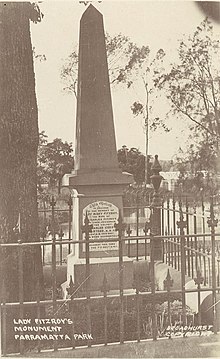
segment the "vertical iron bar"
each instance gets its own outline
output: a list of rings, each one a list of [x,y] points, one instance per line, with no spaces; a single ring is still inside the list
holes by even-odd
[[[176,232],[176,204],[174,194],[173,196],[173,233],[175,236]]]
[[[174,255],[174,251],[173,238],[170,238],[171,242],[171,264],[173,268]],[[170,233],[172,237],[173,232],[172,234],[172,228],[171,230],[171,233]]]
[[[164,289],[167,290],[167,294],[168,308],[168,324],[171,328],[171,315],[170,300],[170,292],[171,288],[173,285],[173,280],[171,278],[170,273],[168,268],[167,273],[167,275],[165,280],[164,281]],[[170,330],[170,334],[169,338],[171,338],[171,329]]]
[[[140,301],[139,290],[140,288],[139,275],[137,275],[136,293],[136,301],[137,317],[137,342],[140,342]]]
[[[55,223],[55,207],[56,203],[53,195],[50,203],[51,207],[51,216],[52,236],[52,293],[53,311],[53,315],[55,319],[56,317],[57,305],[56,301],[57,297],[57,293],[56,276],[56,246]],[[58,350],[57,349],[57,344],[55,340],[54,342],[54,351]]]
[[[7,316],[5,304],[7,300],[6,298],[5,279],[5,270],[6,270],[5,266],[7,258],[7,250],[5,250],[0,246],[0,270],[1,268],[0,277],[1,277],[0,284],[0,306],[1,304],[0,311],[0,331],[1,329],[0,338],[1,345],[0,348],[0,355],[6,356],[7,352],[7,328],[6,326]]]
[[[170,234],[170,205],[169,196],[167,199],[167,222],[168,234]]]
[[[208,225],[211,229],[211,263],[212,283],[212,296],[213,316],[213,330],[216,335],[217,333],[217,320],[216,301],[216,268],[215,261],[216,257],[215,246],[215,227],[217,227],[218,221],[215,217],[214,211],[213,196],[211,196],[210,211],[210,217],[208,221],[207,220]]]
[[[122,244],[121,231],[119,231],[119,281],[120,299],[120,343],[122,344],[124,341],[124,313],[123,290],[123,248]]]
[[[104,344],[107,345],[108,341],[108,329],[107,322],[108,324],[107,320],[108,316],[107,307],[107,297],[108,296],[104,295]]]
[[[208,257],[208,285],[211,286],[211,270],[210,257]]]
[[[72,322],[71,326],[72,338],[71,343],[72,341],[72,349],[75,349],[75,336],[74,338],[75,330],[75,320],[74,309],[75,311],[74,302],[74,298],[76,291],[76,285],[74,285],[72,277],[72,275],[70,275],[70,279],[69,286],[67,289],[67,292],[70,297],[70,302],[69,306],[71,317]]]
[[[18,250],[18,274],[19,292],[19,312],[20,318],[24,318],[24,309],[23,305],[24,299],[24,284],[23,279],[24,281],[23,272],[23,252],[22,243],[20,239],[18,241],[19,245]],[[24,352],[24,344],[22,340],[19,341],[20,350],[20,354],[23,354]],[[23,335],[23,331],[21,331],[21,335]]]
[[[128,224],[127,234],[128,236],[128,248],[127,253],[128,251],[128,257],[130,257],[130,247],[131,245],[130,238],[132,231],[130,228],[130,224]]]
[[[152,317],[152,330],[153,340],[157,340],[157,327],[156,320],[155,301],[155,277],[154,258],[154,244],[155,244],[153,236],[152,236],[150,240],[151,254],[150,265],[151,263],[151,299]]]
[[[43,220],[44,218],[43,223],[44,223],[43,226],[43,239],[42,237],[43,242],[45,241],[46,233],[46,209],[45,200],[43,200]],[[42,257],[43,267],[45,264],[45,248],[43,244],[42,248],[43,246],[42,251],[42,255],[43,259]]]
[[[138,238],[139,234],[139,203],[138,192],[137,194],[137,206],[136,211],[137,209],[136,216],[136,235]],[[139,242],[137,237],[136,244],[136,259],[138,262],[139,258],[138,258],[139,256],[139,252],[138,248]]]
[[[197,248],[197,236],[194,236],[194,241],[195,257],[195,268],[199,267],[198,266]],[[194,202],[194,213],[193,217],[194,221],[194,234],[197,234],[197,224],[196,209],[196,205]]]
[[[104,303],[104,344],[107,345],[108,343],[108,327],[107,322],[108,318],[107,305],[107,292],[109,291],[110,287],[108,284],[106,274],[104,271],[103,283],[100,289],[103,293],[104,299],[103,297]]]
[[[204,253],[203,255],[204,269],[204,285],[208,284],[207,283],[207,279],[206,268],[206,257]]]
[[[63,234],[62,229],[60,229],[59,238],[61,243],[60,244],[60,266],[62,266],[63,259],[62,256],[62,240]]]
[[[145,246],[144,257],[146,261],[147,258],[147,240],[145,237]]]
[[[161,218],[162,228],[161,229],[161,233],[163,236],[165,232],[164,225],[164,198],[162,201],[161,207],[162,205]]]
[[[2,286],[2,301],[3,305],[2,312],[2,336],[3,334],[2,341],[2,352],[3,356],[6,356],[7,354],[7,316],[6,307],[4,306],[6,302],[6,294],[5,283],[5,279],[3,275]]]
[[[72,199],[71,195],[70,195],[68,203],[68,208],[69,206],[68,211],[68,238],[71,242],[71,232],[72,216]],[[70,254],[71,249],[71,245],[69,242],[68,247],[68,254]],[[75,239],[77,238],[73,238],[73,240]]]
[[[167,237],[164,242],[165,244],[165,262],[167,265],[168,261],[168,248]],[[167,232],[165,229],[165,236],[167,236]]]
[[[182,309],[183,321],[183,325],[186,325],[186,305],[185,288],[185,237],[183,236],[181,236],[181,281],[182,299]]]
[[[203,234],[204,234],[206,229],[205,228],[205,214],[204,199],[202,195],[202,222]],[[205,248],[205,237],[203,237],[203,249],[204,247],[203,252]]]
[[[37,299],[36,297],[37,301],[37,319],[40,319],[41,315],[40,314],[40,282],[39,273],[37,273]],[[37,348],[39,354],[41,350],[40,340],[37,340]]]
[[[201,325],[201,297],[200,288],[200,284],[198,287],[198,325]]]
[[[187,273],[190,278],[190,268],[191,270],[190,266],[191,262],[190,261],[190,252],[191,254],[189,247],[190,249],[190,239],[191,238],[187,237],[187,248],[188,246],[187,253]],[[189,235],[189,207],[187,197],[186,198],[186,220],[187,224],[186,231],[187,235]]]
[[[178,272],[180,269],[180,239],[178,236],[177,240],[178,246],[177,245],[178,250],[177,255],[178,259],[177,257],[178,260],[177,263],[178,265],[177,266]]]
[[[72,341],[72,349],[75,349],[75,344],[76,340],[74,336],[75,332],[75,305],[74,301],[75,295],[77,290],[76,289],[77,286],[73,283],[72,275],[70,275],[69,287],[67,288],[67,292],[70,297],[70,302],[69,306],[71,317],[72,323],[71,323]],[[81,304],[80,302],[79,305]]]
[[[87,327],[88,333],[91,333],[91,314],[90,295],[90,261],[89,234],[90,233],[89,222],[87,213],[86,212],[85,227],[88,226],[85,230],[86,248],[86,295],[87,319]],[[87,343],[88,347],[91,347],[91,339],[90,341],[89,338]]]
[[[217,260],[217,268],[218,272],[217,277],[217,285],[219,288],[220,284],[220,276],[219,278],[220,274],[220,261],[218,258]]]
[[[201,325],[201,292],[200,294],[201,290],[201,284],[203,283],[204,277],[203,279],[202,274],[200,268],[197,268],[197,276],[194,280],[194,281],[197,286],[197,290],[198,296],[197,301],[198,299],[198,325]]]
[[[176,204],[174,194],[173,197],[173,234],[176,235]],[[177,266],[177,262],[176,249],[177,249],[176,246],[176,238],[173,239],[174,245],[174,267],[176,270]]]
[[[181,199],[179,205],[180,213],[180,219],[177,223],[178,226],[180,230],[180,235],[181,259],[181,282],[182,302],[182,312],[183,324],[185,327],[186,323],[186,305],[185,286],[185,273],[186,275],[185,268],[185,241],[184,230],[186,227],[188,222],[184,221],[182,209],[182,204]]]
[[[213,325],[214,333],[217,334],[217,319],[216,302],[216,275],[215,258],[215,230],[212,230],[211,240],[212,252],[212,290],[213,296],[212,300],[213,302]]]
[[[194,253],[193,248],[194,250],[193,245],[193,239],[191,236],[190,240],[191,244],[191,273],[193,279],[194,276]]]
[[[2,325],[2,313],[3,295],[3,287],[4,273],[3,274],[4,269],[3,262],[2,247],[0,243],[0,358],[2,355],[3,351],[2,334],[3,336]]]

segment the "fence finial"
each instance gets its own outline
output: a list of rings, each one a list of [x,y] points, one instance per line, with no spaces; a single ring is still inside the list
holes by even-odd
[[[164,281],[164,286],[165,290],[169,291],[173,285],[173,281],[174,282],[172,278],[171,277],[169,269],[167,271],[167,275],[165,280]]]

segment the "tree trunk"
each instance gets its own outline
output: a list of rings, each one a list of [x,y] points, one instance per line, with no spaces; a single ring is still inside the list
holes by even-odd
[[[38,138],[38,116],[35,89],[35,83],[30,28],[30,17],[32,5],[24,2],[6,2],[0,4],[0,127],[0,228],[0,243],[8,243],[17,242],[18,238],[23,242],[32,242],[39,241],[38,230],[37,191],[37,179],[36,175]],[[43,279],[40,247],[29,247],[22,250],[22,268],[18,264],[18,249],[14,247],[10,249],[4,248],[3,253],[3,269],[5,296],[6,301],[14,301],[19,299],[19,288],[21,296],[21,280],[19,285],[18,271],[22,275],[23,270],[24,300],[36,300],[36,291],[38,281],[42,289]],[[17,233],[14,229],[18,224]]]

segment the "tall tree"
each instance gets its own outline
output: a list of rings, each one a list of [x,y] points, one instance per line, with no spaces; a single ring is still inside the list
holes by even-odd
[[[169,72],[161,74],[155,81],[155,86],[165,91],[171,105],[171,111],[177,118],[185,120],[191,130],[191,140],[194,144],[194,159],[196,153],[196,158],[197,166],[204,170],[211,170],[215,173],[218,169],[220,151],[219,147],[220,141],[220,81],[219,61],[220,55],[220,41],[214,37],[213,27],[208,17],[197,28],[193,35],[186,40],[181,41],[179,47],[179,61],[172,65]],[[192,150],[192,142],[189,149]]]
[[[1,51],[0,62],[0,166],[0,202],[1,206],[0,215],[0,237],[1,243],[14,243],[19,239],[25,242],[31,242],[38,241],[37,182],[36,172],[37,164],[38,132],[38,116],[35,89],[35,81],[33,63],[33,56],[30,32],[30,20],[37,22],[41,20],[41,14],[38,7],[27,2],[0,2],[0,47]],[[41,249],[32,246],[23,249],[22,256],[24,279],[24,300],[36,300],[36,291],[38,278],[42,283]],[[2,262],[6,300],[11,301],[17,300],[19,291],[18,280],[18,252],[16,248],[4,249]]]

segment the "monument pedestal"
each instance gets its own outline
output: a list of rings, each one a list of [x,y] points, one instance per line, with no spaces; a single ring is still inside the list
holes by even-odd
[[[119,261],[117,257],[108,257],[103,258],[92,258],[90,261],[90,291],[91,295],[102,295],[101,288],[103,283],[104,273],[105,275],[109,286],[109,290],[114,291],[119,290]],[[74,256],[70,254],[67,261],[68,269],[67,267],[68,274],[66,278],[70,278],[70,274],[72,275],[73,281],[76,286],[80,290],[77,290],[77,296],[86,296],[86,263],[85,259],[79,258],[78,259]],[[133,277],[133,261],[127,257],[123,257],[123,285],[124,289],[132,289]],[[68,279],[65,285],[68,287],[69,283]]]
[[[75,188],[72,190],[73,208],[73,240],[80,240],[77,244],[72,244],[72,253],[67,256],[67,284],[69,283],[71,275],[75,285],[80,288],[78,294],[83,295],[85,288],[83,284],[86,280],[85,273],[86,269],[85,250],[85,243],[79,243],[86,238],[82,231],[86,214],[90,223],[93,227],[89,237],[91,241],[89,245],[90,285],[90,291],[97,294],[101,294],[100,288],[103,282],[104,272],[111,290],[119,290],[119,250],[118,233],[115,228],[119,215],[119,209],[123,213],[122,192],[125,185],[130,182],[131,176],[126,174],[118,173],[117,183],[103,183],[104,179],[98,176],[97,181],[101,179],[101,183],[86,183],[86,179],[90,180],[90,176],[85,177],[83,182],[82,177],[74,174],[66,177],[69,188]],[[133,260],[123,255],[123,279],[124,289],[131,289],[133,281]],[[109,174],[108,178],[112,179]]]

